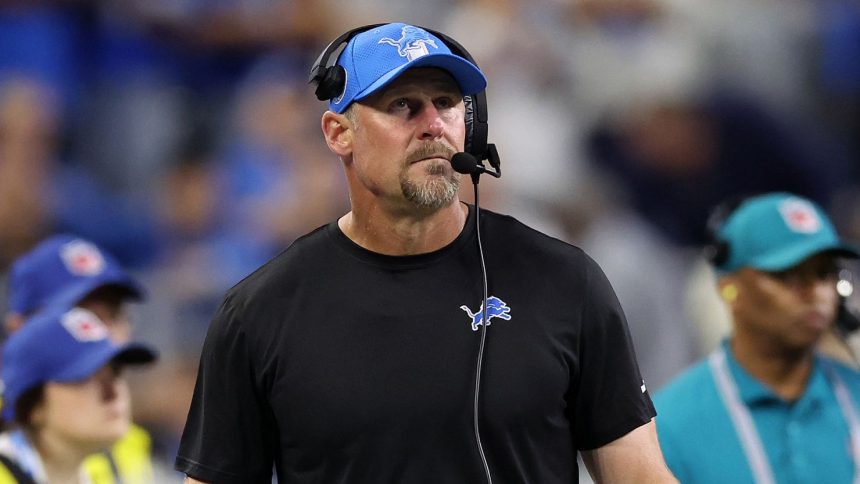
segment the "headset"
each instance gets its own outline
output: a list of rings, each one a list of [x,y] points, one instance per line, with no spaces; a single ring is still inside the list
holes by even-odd
[[[847,338],[851,333],[860,329],[860,316],[848,306],[848,301],[853,294],[855,285],[852,271],[844,267],[840,270],[837,285],[837,290],[840,300],[837,317],[837,328],[843,338]]]
[[[704,248],[703,253],[705,259],[718,269],[723,268],[728,261],[730,254],[730,244],[720,237],[720,231],[725,223],[737,209],[755,195],[744,194],[732,197],[716,205],[708,216],[705,229],[706,231],[707,242]]]
[[[481,239],[478,181],[481,174],[486,173],[497,178],[501,177],[500,160],[495,144],[488,144],[487,104],[485,90],[475,94],[464,96],[466,133],[463,152],[454,154],[450,161],[454,170],[463,174],[470,174],[474,187],[477,245],[481,267],[483,290],[483,321],[475,372],[472,415],[476,445],[487,484],[492,484],[492,477],[482,444],[479,422],[479,404],[482,368],[487,332],[487,311],[488,289],[487,277]],[[386,24],[372,24],[350,30],[333,40],[323,51],[316,60],[311,69],[308,83],[316,85],[315,94],[320,101],[335,99],[342,94],[345,88],[346,73],[344,68],[336,64],[337,57],[333,54],[358,34]],[[443,33],[422,27],[417,26],[441,39],[452,52],[477,66],[475,61],[465,48],[453,39]],[[493,169],[488,169],[481,162],[486,159]]]
[[[500,175],[500,160],[495,144],[488,144],[488,119],[486,95],[485,90],[475,94],[464,96],[466,133],[465,140],[465,152],[473,156],[479,164],[486,159],[496,172],[484,169],[482,171],[497,177]],[[308,82],[316,85],[315,94],[318,100],[325,101],[337,98],[345,90],[346,73],[343,67],[336,64],[337,57],[333,54],[358,34],[386,24],[370,24],[347,31],[329,43],[316,60],[311,69]],[[465,48],[452,38],[440,32],[423,27],[416,26],[431,33],[443,41],[450,51],[477,66],[474,59]]]

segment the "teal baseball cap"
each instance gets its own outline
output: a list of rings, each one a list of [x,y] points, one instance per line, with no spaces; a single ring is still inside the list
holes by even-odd
[[[788,193],[780,192],[752,197],[742,202],[728,217],[717,232],[718,238],[728,245],[728,255],[724,263],[717,267],[721,272],[728,273],[746,267],[772,272],[786,270],[797,265],[815,254],[826,252],[839,256],[851,258],[860,258],[858,248],[841,240],[832,223],[819,205],[808,199]]]

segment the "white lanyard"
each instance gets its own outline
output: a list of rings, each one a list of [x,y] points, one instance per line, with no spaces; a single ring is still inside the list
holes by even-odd
[[[843,381],[832,366],[827,366],[829,376],[838,402],[842,410],[844,416],[849,426],[851,445],[851,450],[854,463],[854,484],[860,484],[860,418],[857,413],[857,408],[848,390]]]
[[[25,434],[19,430],[14,430],[0,435],[0,453],[2,453],[15,462],[21,469],[25,473],[37,483],[43,483],[47,482],[43,465],[40,456],[31,445]]]
[[[715,378],[718,391],[729,413],[735,429],[741,441],[742,447],[752,470],[755,482],[759,484],[775,484],[776,481],[751,415],[745,404],[741,401],[737,387],[728,368],[726,353],[724,347],[720,347],[709,356],[709,365]],[[860,418],[849,392],[841,379],[833,368],[828,365],[826,369],[839,405],[848,424],[851,442],[851,448],[854,465],[854,484],[860,484]]]

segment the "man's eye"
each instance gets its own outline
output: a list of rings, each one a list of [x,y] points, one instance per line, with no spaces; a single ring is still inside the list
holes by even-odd
[[[408,100],[404,98],[402,98],[395,100],[392,104],[392,108],[397,109],[408,109],[409,105]]]
[[[823,267],[818,270],[818,277],[823,280],[837,280],[839,277],[839,267]]]
[[[773,277],[777,279],[782,281],[786,281],[790,279],[790,278],[794,276],[794,273],[790,271],[780,271],[776,272],[770,272],[769,274]]]

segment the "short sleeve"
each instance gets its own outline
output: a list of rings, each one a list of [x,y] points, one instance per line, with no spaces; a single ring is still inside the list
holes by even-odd
[[[571,403],[576,432],[577,447],[582,450],[593,449],[612,442],[651,420],[656,414],[638,367],[632,342],[622,308],[607,278],[596,262],[589,258],[585,270],[586,276],[585,289],[586,299],[583,303],[581,333],[577,350],[579,356],[578,373],[575,377],[575,401]]]
[[[271,483],[273,459],[274,424],[269,407],[265,403],[248,347],[248,333],[229,295],[222,304],[211,324],[204,343],[194,393],[175,464],[175,469],[201,481],[217,483]]]

